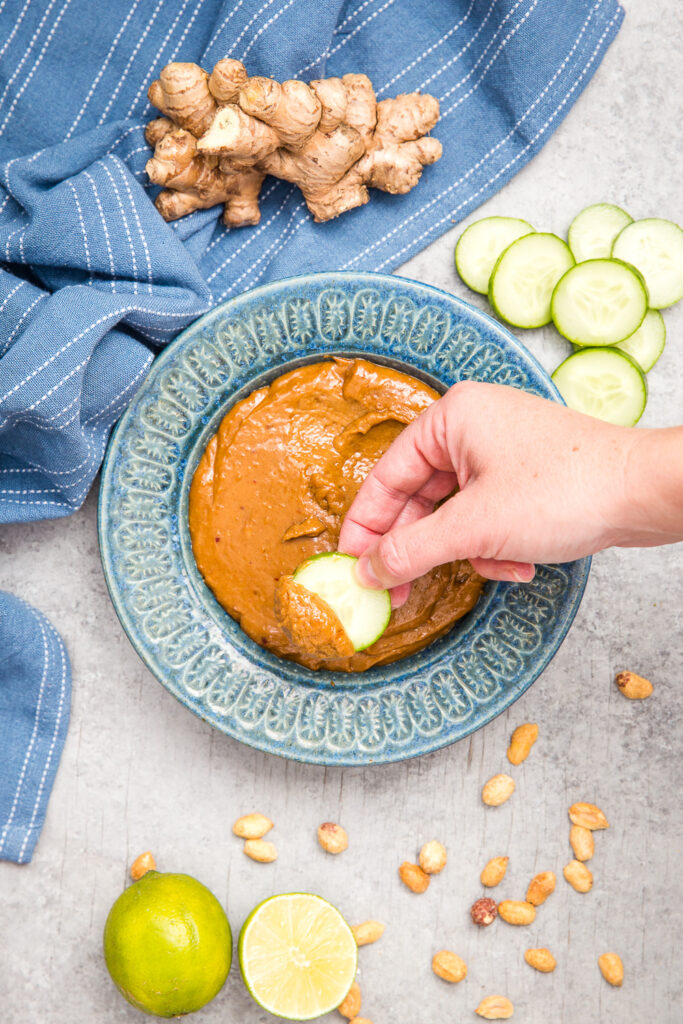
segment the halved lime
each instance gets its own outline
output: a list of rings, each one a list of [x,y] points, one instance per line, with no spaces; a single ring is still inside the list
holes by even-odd
[[[266,1011],[289,1020],[309,1020],[332,1011],[344,1000],[353,982],[357,968],[357,946],[351,929],[337,909],[319,896],[305,893],[290,893],[271,897],[257,906],[247,919],[240,933],[238,949],[240,967],[245,985],[256,1002]]]

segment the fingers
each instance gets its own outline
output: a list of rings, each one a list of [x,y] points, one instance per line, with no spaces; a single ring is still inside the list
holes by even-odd
[[[434,501],[439,500],[454,489],[457,482],[447,455],[438,453],[438,444],[427,445],[430,451],[429,459],[424,453],[424,438],[429,435],[435,416],[434,411],[440,403],[435,403],[402,432],[371,471],[361,487],[345,518],[339,541],[339,549],[358,555],[371,543],[390,529],[411,496],[420,494]]]
[[[453,560],[477,556],[481,544],[476,517],[473,513],[476,508],[476,487],[472,486],[457,494],[435,512],[412,523],[396,527],[376,541],[360,558],[356,566],[356,575],[364,586],[392,588],[418,578],[436,566]]]
[[[535,574],[535,567],[532,563],[508,561],[482,558],[471,558],[470,561],[475,571],[487,579],[512,582],[526,583],[531,581]]]

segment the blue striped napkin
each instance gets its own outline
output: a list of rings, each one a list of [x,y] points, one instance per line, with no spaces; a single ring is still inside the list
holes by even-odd
[[[25,863],[30,861],[42,826],[49,797],[66,734],[69,717],[71,679],[69,659],[61,639],[45,617],[22,600],[0,591],[0,858]]]
[[[0,5],[0,373],[0,523],[66,515],[80,506],[100,465],[110,429],[136,391],[158,348],[209,307],[259,283],[310,270],[392,270],[497,191],[550,137],[594,73],[624,17],[617,0],[213,0],[1,0]],[[219,220],[220,209],[197,212],[169,226],[156,213],[143,168],[150,154],[143,125],[153,114],[146,100],[147,87],[167,61],[194,60],[209,68],[226,54],[244,60],[251,74],[310,79],[356,71],[370,75],[380,99],[415,90],[430,92],[441,101],[441,118],[434,133],[443,143],[444,155],[407,197],[374,192],[368,205],[324,225],[314,225],[296,189],[285,183],[266,181],[259,227],[227,231]],[[6,691],[0,738],[0,823],[30,738],[14,727],[6,694],[22,693],[19,683]],[[9,598],[0,596],[0,618],[7,638],[24,628],[25,612]],[[39,658],[35,651],[17,677],[34,697]],[[37,739],[26,763],[23,788],[42,776]],[[43,689],[41,709],[60,697],[58,659],[52,658],[51,688]],[[49,775],[48,771],[30,828],[38,827]],[[54,767],[60,741],[57,737],[49,758]],[[6,842],[0,856],[19,852]],[[36,711],[37,736],[44,733]]]

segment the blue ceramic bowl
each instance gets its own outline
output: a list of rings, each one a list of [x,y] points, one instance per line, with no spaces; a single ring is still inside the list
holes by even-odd
[[[254,644],[218,604],[195,567],[188,527],[188,497],[192,476],[206,444],[231,405],[295,365],[327,356],[362,354],[419,376],[442,390],[460,379],[495,381],[561,400],[548,376],[521,344],[494,320],[447,293],[392,275],[330,273],[293,278],[255,289],[221,305],[189,327],[159,356],[112,436],[102,474],[99,509],[99,536],[104,573],[116,611],[135,649],[160,682],[187,707],[221,731],[256,748],[293,759],[327,765],[354,765],[395,761],[432,751],[466,736],[502,712],[531,685],[556,652],[577,611],[588,574],[590,560],[540,567],[531,585],[488,583],[477,606],[443,638],[404,660],[359,674],[315,672],[281,659]]]

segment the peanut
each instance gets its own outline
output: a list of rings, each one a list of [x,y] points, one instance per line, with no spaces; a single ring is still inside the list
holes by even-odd
[[[327,853],[334,854],[339,854],[348,848],[348,836],[345,830],[340,825],[330,822],[325,822],[318,827],[317,835],[319,844]]]
[[[275,845],[271,842],[258,839],[249,839],[245,841],[243,849],[244,853],[253,860],[262,863],[269,863],[275,861],[278,855]]]
[[[371,919],[351,928],[355,938],[357,946],[362,946],[376,942],[383,934],[385,927],[383,923]]]
[[[512,765],[518,765],[524,761],[528,756],[538,736],[538,725],[535,723],[526,723],[517,727],[513,732],[507,754],[508,759]]]
[[[263,814],[257,813],[252,813],[242,816],[236,820],[233,826],[233,833],[237,836],[249,840],[254,840],[261,839],[273,826],[273,822]]]
[[[441,872],[447,863],[447,852],[445,847],[438,841],[432,840],[422,846],[419,855],[419,864],[423,871],[428,874],[437,874]]]
[[[569,838],[575,857],[579,861],[586,861],[591,859],[594,853],[594,839],[592,831],[580,825],[572,825]]]
[[[346,997],[338,1007],[338,1011],[341,1015],[350,1019],[357,1017],[360,1012],[361,1006],[361,991],[359,985],[354,980]]]
[[[514,1012],[514,1008],[510,1000],[503,996],[496,995],[487,997],[479,1004],[475,1011],[478,1015],[488,1020],[507,1019],[511,1017]]]
[[[501,857],[492,858],[486,865],[482,871],[480,876],[480,880],[483,885],[487,887],[495,887],[500,883],[505,875],[509,859],[507,856]]]
[[[567,864],[563,870],[564,877],[573,887],[577,892],[586,893],[592,888],[593,882],[593,878],[592,874],[585,864],[577,860],[573,860]]]
[[[467,971],[467,967],[464,961],[458,956],[452,952],[447,950],[443,950],[436,953],[432,960],[432,969],[437,976],[450,983],[458,983],[466,977]]]
[[[617,674],[615,682],[621,693],[626,697],[633,700],[642,700],[647,698],[653,693],[653,684],[647,679],[629,671],[625,671]]]
[[[498,904],[498,912],[501,918],[508,923],[515,925],[526,925],[531,924],[535,920],[536,912],[535,907],[530,903],[524,901],[506,900]]]
[[[580,802],[572,805],[569,809],[569,817],[573,824],[578,825],[590,830],[597,830],[609,828],[609,824],[603,812],[594,804]]]
[[[536,875],[529,884],[526,895],[526,901],[536,906],[540,906],[554,890],[556,885],[556,875],[551,871],[546,871]]]
[[[524,954],[525,961],[532,967],[542,973],[549,973],[555,970],[556,964],[556,960],[550,951],[545,948],[539,948],[535,949],[528,949]]]
[[[399,868],[399,875],[402,882],[414,893],[424,893],[430,884],[430,876],[426,873],[416,864],[408,862],[403,862]]]
[[[156,868],[155,858],[150,851],[146,851],[137,857],[132,864],[130,870],[131,878],[135,881],[139,880],[145,873]]]
[[[482,792],[482,799],[484,803],[490,806],[498,806],[507,801],[514,791],[515,787],[515,782],[509,775],[503,773],[493,776],[484,786]]]
[[[498,911],[496,903],[493,899],[485,897],[477,900],[472,906],[470,910],[470,914],[473,922],[480,926],[489,926],[496,918]]]
[[[617,987],[621,987],[623,980],[623,964],[618,954],[614,953],[604,953],[598,959],[599,968],[606,981],[611,985]]]

